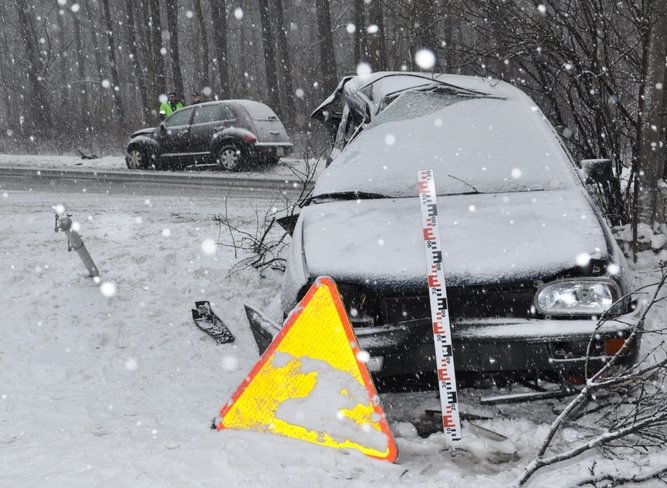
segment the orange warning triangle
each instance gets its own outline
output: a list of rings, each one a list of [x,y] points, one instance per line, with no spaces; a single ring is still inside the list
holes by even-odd
[[[366,365],[360,358],[360,349],[334,282],[329,278],[318,278],[288,318],[287,322],[221,411],[218,429],[238,429],[272,433],[338,449],[354,449],[372,457],[395,462],[397,455],[397,449]]]

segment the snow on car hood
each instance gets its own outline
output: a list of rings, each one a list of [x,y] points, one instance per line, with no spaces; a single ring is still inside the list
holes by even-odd
[[[604,235],[596,216],[580,191],[576,190],[513,193],[461,195],[438,197],[441,236],[445,255],[445,271],[449,285],[503,283],[526,279],[548,278],[558,272],[577,266],[577,257],[585,253],[597,259],[607,259],[608,252]],[[309,206],[302,210],[303,246],[306,267],[310,276],[328,275],[340,281],[390,285],[399,282],[404,286],[410,284],[423,284],[426,274],[426,260],[421,224],[421,212],[418,198],[337,201]]]

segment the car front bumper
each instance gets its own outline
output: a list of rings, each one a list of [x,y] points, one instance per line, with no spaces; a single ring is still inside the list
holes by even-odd
[[[593,320],[509,319],[482,319],[452,323],[452,339],[456,371],[475,373],[512,373],[533,371],[566,373],[582,371],[588,361],[590,370],[597,368],[619,348],[619,342],[629,336],[637,322],[634,313],[604,322],[598,329],[598,322]],[[430,321],[416,321],[412,323],[391,326],[355,328],[361,348],[367,350],[374,359],[372,365],[377,375],[390,376],[435,372],[435,362],[432,330]],[[632,352],[624,357],[626,362],[634,357]]]
[[[452,327],[454,362],[457,373],[500,373],[551,372],[565,374],[582,372],[587,365],[589,372],[595,371],[615,352],[638,324],[640,314],[636,311],[598,324],[597,320],[569,320],[513,318],[501,319],[479,319],[456,322]],[[377,376],[384,377],[427,374],[435,373],[435,357],[432,327],[430,320],[416,320],[402,323],[368,327],[356,327],[355,332],[361,348],[369,352],[371,359],[368,364],[369,370]],[[262,313],[246,305],[246,312],[261,354],[281,327]],[[624,364],[634,360],[639,346],[635,343],[628,354],[623,357]]]

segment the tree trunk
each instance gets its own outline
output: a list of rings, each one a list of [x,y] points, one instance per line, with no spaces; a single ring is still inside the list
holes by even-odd
[[[95,62],[95,81],[99,84],[104,77],[104,62],[102,58],[102,50],[100,40],[100,34],[104,29],[99,23],[99,16],[98,7],[90,3],[87,7],[88,16],[90,24],[89,28],[91,44]],[[110,112],[107,108],[108,90],[101,88],[101,84],[91,85],[91,98],[97,101],[91,107],[91,128],[94,132],[100,129],[106,129],[110,124]]]
[[[642,223],[652,227],[655,217],[658,188],[658,179],[663,172],[665,148],[661,146],[664,122],[664,97],[662,84],[666,75],[665,60],[667,53],[667,0],[652,0],[647,3],[647,18],[652,22],[648,29],[644,53],[637,130],[637,142],[638,154],[635,160],[635,207],[633,239],[634,260],[637,256],[637,226]]]
[[[226,8],[224,0],[211,0],[211,11],[213,23],[213,36],[216,53],[217,64],[219,77],[219,89],[221,98],[231,98],[232,94],[230,89],[228,67],[227,24],[226,26],[227,18]]]
[[[11,130],[16,121],[14,114],[14,103],[12,103],[12,86],[16,81],[12,78],[11,82],[9,74],[11,72],[10,68],[15,62],[13,56],[10,56],[8,33],[4,28],[0,34],[2,44],[0,46],[0,83],[3,93],[4,108],[2,111],[2,122]],[[4,2],[0,2],[0,22],[4,25],[9,24],[7,7]],[[19,135],[11,132],[6,133],[10,139]]]
[[[24,67],[31,93],[27,100],[28,107],[27,127],[39,136],[44,136],[49,134],[51,127],[51,113],[48,101],[47,91],[45,86],[46,80],[38,43],[38,37],[33,14],[34,6],[29,7],[26,0],[14,0],[18,16],[18,27],[24,46],[28,65]]]
[[[249,86],[247,82],[245,82],[246,78],[243,77],[244,82],[240,83],[238,79],[235,80],[234,89],[234,93],[241,98],[248,98]],[[248,42],[248,38],[252,38],[251,34],[249,34],[245,21],[240,24],[238,41],[241,46],[246,46]],[[248,72],[248,61],[246,56],[239,56],[237,72],[244,74]]]
[[[51,69],[51,93],[55,92],[60,104],[65,106],[72,107],[72,99],[71,92],[72,88],[70,72],[70,68],[68,65],[68,58],[70,54],[65,34],[65,25],[64,18],[65,11],[63,9],[56,12],[57,37],[56,40],[56,53],[53,57],[57,66],[57,72]],[[61,111],[56,111],[52,114],[54,127],[66,127],[74,137],[79,138],[81,135],[82,129],[79,118],[74,118],[69,114],[65,114]],[[63,140],[57,137],[54,142],[55,147],[60,153],[63,149]],[[57,87],[56,92],[53,87]],[[63,12],[62,16],[59,12]],[[51,48],[47,51],[51,52]]]
[[[264,62],[266,81],[269,98],[269,103],[274,110],[280,111],[279,94],[278,87],[275,64],[274,43],[271,28],[272,22],[269,7],[269,0],[258,0],[259,4],[264,58]]]
[[[382,5],[379,0],[372,0],[369,9],[369,24],[377,30],[369,35],[369,48],[370,62],[371,66],[374,71],[383,71],[387,69],[387,61],[385,45],[385,40],[383,14]]]
[[[317,22],[320,52],[320,65],[322,76],[322,86],[326,94],[333,92],[337,85],[337,75],[336,62],[333,41],[330,14],[329,0],[316,0],[316,6]]]
[[[166,0],[166,4],[167,22],[169,34],[169,49],[171,60],[171,65],[174,87],[174,88],[179,97],[185,97],[183,80],[180,65],[180,61],[178,41],[178,0]]]
[[[111,71],[112,84],[111,89],[117,116],[121,127],[126,127],[126,120],[120,92],[120,85],[116,60],[115,48],[115,44],[109,4],[109,0],[102,0],[107,37],[110,69]]]
[[[165,94],[167,90],[166,86],[165,67],[164,59],[161,52],[162,47],[162,32],[159,0],[150,0],[150,30],[152,37],[152,50],[153,66],[155,70],[155,74],[156,86],[158,95]],[[153,103],[158,104],[157,97]]]
[[[157,118],[157,105],[161,91],[157,84],[157,75],[155,63],[152,33],[153,35],[153,20],[151,15],[150,4],[149,0],[140,0],[140,6],[139,10],[140,16],[137,20],[136,25],[140,27],[135,32],[137,36],[139,44],[139,48],[142,54],[142,66],[145,77],[146,88],[148,93],[149,109],[149,117],[147,120],[152,122],[152,118]]]
[[[412,5],[412,24],[415,30],[415,40],[413,48],[413,53],[420,49],[427,49],[436,54],[438,46],[437,33],[436,29],[437,25],[438,11],[437,0],[413,0]]]
[[[368,61],[368,48],[366,35],[365,14],[365,4],[364,0],[354,0],[354,20],[355,30],[353,40],[353,58],[354,66],[356,66],[362,61]]]
[[[88,94],[89,88],[85,73],[85,63],[86,57],[83,48],[81,33],[81,24],[79,14],[74,14],[73,20],[76,55],[76,64],[78,80],[76,87],[77,97],[80,103],[79,112],[81,115],[81,121],[86,131],[90,129],[89,97]]]
[[[145,124],[150,114],[150,98],[147,92],[146,85],[144,80],[146,70],[142,69],[139,60],[139,55],[137,45],[137,41],[134,12],[135,4],[132,0],[126,0],[126,4],[127,16],[126,20],[127,34],[127,41],[131,57],[132,65],[142,101],[141,123]]]
[[[211,84],[209,72],[209,48],[205,21],[201,5],[201,0],[195,0],[194,3],[195,16],[196,16],[198,25],[199,41],[201,44],[201,59],[202,63],[201,78],[201,86],[197,88],[200,90],[203,88],[210,88]]]
[[[274,4],[276,12],[277,28],[278,45],[280,53],[280,62],[285,89],[285,102],[287,110],[287,117],[291,125],[295,120],[295,95],[293,85],[292,74],[287,37],[287,27],[284,19],[283,4],[283,0],[276,0]]]
[[[454,48],[453,44],[454,36],[453,30],[454,28],[452,20],[446,19],[444,23],[445,57],[445,68],[441,71],[446,72],[450,72],[451,68],[454,64]]]

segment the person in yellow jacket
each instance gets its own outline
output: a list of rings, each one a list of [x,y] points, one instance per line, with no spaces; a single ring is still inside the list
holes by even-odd
[[[175,111],[184,107],[183,103],[178,100],[175,92],[170,92],[168,95],[168,99],[160,105],[159,112],[159,117],[161,121],[168,117]]]

